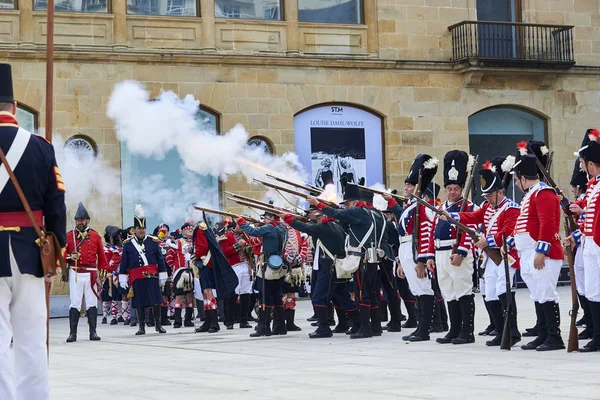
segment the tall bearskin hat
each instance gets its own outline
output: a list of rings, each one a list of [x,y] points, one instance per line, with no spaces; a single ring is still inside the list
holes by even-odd
[[[596,164],[600,164],[600,143],[598,143],[600,136],[600,132],[595,129],[591,129],[587,135],[588,139],[587,144],[583,145],[578,153],[581,158],[586,162],[590,161]]]
[[[439,163],[438,159],[427,154],[419,154],[412,163],[410,172],[408,176],[404,181],[415,186],[418,186],[419,176],[421,173],[421,188],[416,188],[421,194],[425,191],[437,173]]]
[[[548,159],[549,150],[546,144],[542,141],[529,140],[527,144],[528,144],[529,153],[536,155],[536,156],[544,167],[547,167],[549,158]],[[544,179],[543,173],[538,168],[538,176],[540,180]]]
[[[580,168],[580,160],[578,157],[575,162],[572,177],[570,183],[571,187],[577,187],[584,194],[587,188],[587,184],[588,180],[587,173]]]
[[[80,219],[90,219],[90,217],[86,209],[82,203],[80,202],[76,211],[74,218],[75,220]]]
[[[474,158],[465,152],[458,150],[454,150],[447,152],[444,158],[444,187],[451,184],[456,184],[462,187],[465,185],[467,178],[468,171],[470,170],[474,161]]]
[[[145,212],[142,205],[141,204],[137,204],[135,205],[134,218],[134,228],[139,228],[146,229],[146,221]]]
[[[510,184],[512,179],[512,175],[510,173],[515,163],[515,156],[509,155],[505,157],[502,156],[496,157],[492,159],[492,163],[496,167],[496,171],[500,176],[502,180],[504,189],[507,190]]]

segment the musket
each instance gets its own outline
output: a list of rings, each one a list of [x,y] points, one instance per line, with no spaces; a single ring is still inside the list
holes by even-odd
[[[577,224],[569,207],[569,202],[567,198],[563,195],[560,203],[565,213],[567,226],[568,228],[567,232],[575,232],[578,228]],[[549,173],[536,156],[536,161],[538,168],[542,173],[548,185],[549,185],[558,193],[562,195],[562,191],[558,187],[552,178]]]
[[[570,317],[570,325],[568,341],[567,352],[578,351],[579,346],[578,337],[578,330],[576,325],[579,308],[579,303],[574,266],[574,256],[570,245],[565,247],[566,250],[568,263],[569,267],[570,283],[572,298],[572,308],[569,313]],[[572,233],[569,228],[568,216],[565,216],[565,231],[568,236]],[[584,251],[581,247],[578,251]]]
[[[240,200],[248,203],[252,203],[264,207],[268,207],[274,210],[278,213],[289,213],[299,218],[304,220],[309,221],[309,219],[303,216],[296,211],[282,208],[265,202],[254,199],[230,192],[225,191],[225,194],[229,195],[228,199],[237,202]],[[243,204],[250,207],[252,207],[247,204]]]
[[[464,212],[465,211],[468,200],[474,180],[475,169],[476,169],[478,162],[479,156],[478,154],[475,158],[473,165],[470,172],[469,171],[469,176],[467,185],[465,189],[464,197],[461,205],[460,212]],[[456,240],[455,244],[453,245],[452,254],[456,254],[459,245],[462,239],[462,233],[461,229],[457,229]]]
[[[390,193],[380,190],[372,188],[367,187],[362,185],[356,185],[361,189],[375,194],[382,195],[389,195],[395,199],[397,201],[401,203],[405,203],[409,200],[406,197],[395,194]]]
[[[276,176],[275,175],[267,174],[266,176],[271,179],[305,190],[317,196],[323,193],[323,189],[318,188],[318,187],[297,182]]]
[[[514,308],[512,296],[510,275],[508,257],[508,252],[506,242],[506,236],[503,232],[503,241],[502,245],[503,251],[503,258],[505,274],[506,292],[506,308],[504,316],[504,324],[502,334],[501,344],[500,348],[503,350],[511,350],[512,345],[511,330],[511,323],[510,316]]]
[[[261,222],[257,220],[250,217],[240,215],[228,212],[201,207],[197,206],[194,206],[195,209],[205,212],[229,217],[235,219],[243,218],[250,222],[255,223],[261,223]]]
[[[273,207],[265,206],[248,202],[238,199],[230,197],[227,197],[227,199],[235,202],[238,204],[271,213],[277,215],[283,213],[288,213],[293,215],[294,217],[308,221],[309,219],[294,212],[290,210],[286,210],[278,207]]]
[[[417,264],[418,253],[420,238],[420,207],[416,206],[414,212],[413,216],[412,249],[413,261]],[[420,198],[422,194],[422,175],[423,169],[421,168],[419,172],[417,187],[415,189],[415,197]]]
[[[254,181],[262,184],[267,187],[290,194],[306,199],[311,195],[291,189],[284,187],[280,186],[276,184],[264,181],[258,179],[254,179]],[[339,209],[340,208],[338,204],[323,199],[319,199],[320,202],[329,206],[333,208]]]
[[[445,212],[436,208],[432,205],[412,194],[411,197],[416,199],[418,203],[424,206],[432,211],[439,216],[443,216],[450,223],[454,225],[459,229],[468,234],[475,243],[480,240],[479,236],[476,231],[461,223],[453,218]],[[487,246],[482,249],[488,256],[496,265],[500,265],[502,261],[502,257],[500,253],[499,249],[493,249]]]

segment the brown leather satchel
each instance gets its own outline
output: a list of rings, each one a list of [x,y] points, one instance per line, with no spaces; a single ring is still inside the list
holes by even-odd
[[[51,232],[44,232],[37,223],[29,204],[15,175],[8,163],[5,156],[4,152],[0,147],[0,160],[5,167],[26,212],[31,221],[32,225],[38,236],[36,243],[40,246],[40,254],[44,277],[49,278],[56,276],[57,272],[57,261],[63,272],[67,271],[59,242],[55,234]]]

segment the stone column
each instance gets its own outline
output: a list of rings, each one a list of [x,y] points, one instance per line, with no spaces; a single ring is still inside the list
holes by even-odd
[[[377,4],[377,0],[368,0],[362,2],[363,6],[363,24],[367,24],[367,51],[369,55],[377,56],[379,51],[378,40],[378,27]]]
[[[215,11],[214,0],[200,0],[200,13],[202,20],[202,39],[201,48],[203,52],[216,52],[215,29]]]
[[[128,46],[127,19],[127,4],[126,0],[112,0],[112,11],[114,16],[113,23],[113,48],[118,49],[126,49]]]
[[[33,16],[33,0],[17,0],[17,7],[19,11],[19,47],[34,47],[34,40],[33,33],[34,29]]]
[[[287,39],[287,54],[300,54],[299,46],[300,47],[299,39],[298,18],[298,0],[283,0],[281,1],[284,11],[284,19],[287,25],[286,37]]]

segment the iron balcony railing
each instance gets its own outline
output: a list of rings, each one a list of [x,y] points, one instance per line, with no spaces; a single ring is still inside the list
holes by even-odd
[[[573,26],[479,21],[464,21],[448,27],[452,37],[452,60],[456,62],[468,61],[472,60],[481,63],[491,65],[495,64],[555,68],[568,68],[575,64],[573,45]]]

